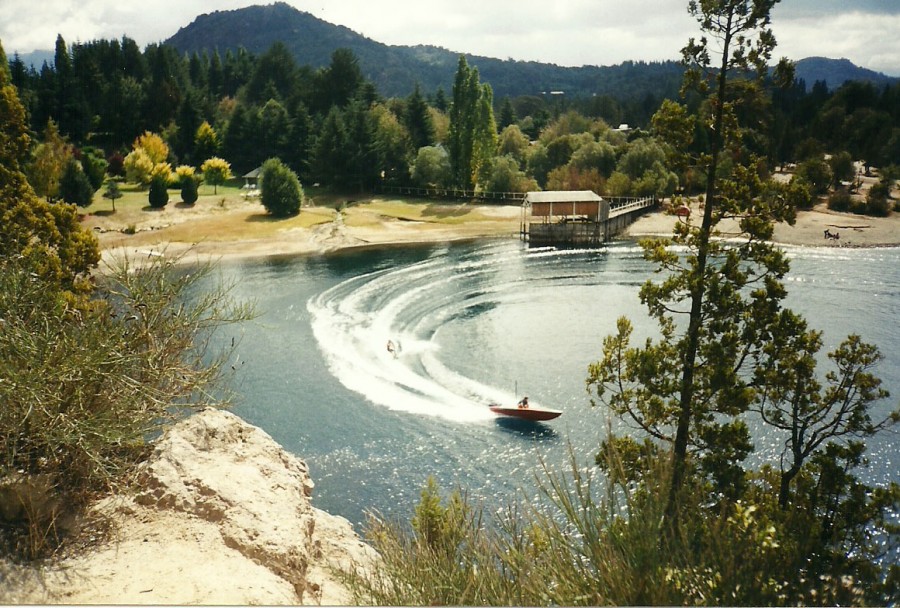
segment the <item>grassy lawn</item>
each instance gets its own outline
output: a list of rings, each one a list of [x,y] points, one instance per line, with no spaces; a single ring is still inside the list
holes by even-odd
[[[178,243],[260,241],[270,238],[284,238],[285,234],[297,230],[307,230],[335,220],[335,209],[340,209],[343,222],[350,229],[376,229],[390,223],[410,226],[414,223],[424,229],[473,227],[480,224],[510,222],[510,210],[460,203],[378,198],[369,196],[355,198],[307,188],[303,209],[298,215],[286,218],[276,218],[269,215],[258,199],[248,199],[238,179],[215,189],[207,184],[200,187],[198,199],[194,205],[182,204],[179,189],[169,189],[169,203],[161,209],[150,208],[147,190],[132,184],[120,184],[121,197],[115,201],[115,212],[111,201],[102,197],[103,189],[95,195],[93,203],[80,211],[84,214],[84,226],[98,234],[102,247],[143,246],[164,241]]]

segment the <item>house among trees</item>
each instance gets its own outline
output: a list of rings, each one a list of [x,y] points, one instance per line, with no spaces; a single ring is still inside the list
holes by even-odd
[[[243,188],[248,189],[257,189],[259,176],[260,176],[262,167],[257,167],[257,168],[243,175],[241,179],[244,179],[244,184]]]
[[[261,166],[243,175],[244,182],[243,189],[244,191],[242,195],[245,199],[256,199],[260,194],[258,182],[259,182],[259,178],[262,172],[262,168]]]

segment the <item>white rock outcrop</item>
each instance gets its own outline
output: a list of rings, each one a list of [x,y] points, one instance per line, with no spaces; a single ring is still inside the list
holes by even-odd
[[[5,600],[11,603],[188,604],[348,604],[353,599],[339,579],[339,571],[371,567],[378,555],[360,540],[348,521],[312,507],[310,497],[314,486],[305,463],[282,448],[269,435],[228,412],[208,408],[175,425],[156,443],[153,455],[139,470],[139,491],[133,498],[108,500],[103,508],[114,510],[118,533],[110,543],[55,565]]]

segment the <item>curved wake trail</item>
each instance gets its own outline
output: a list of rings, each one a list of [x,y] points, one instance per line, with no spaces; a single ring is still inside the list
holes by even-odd
[[[490,273],[503,259],[502,254],[474,260],[450,261],[444,253],[410,266],[380,271],[349,279],[310,299],[307,304],[315,337],[331,371],[343,385],[376,404],[395,410],[416,414],[436,416],[459,422],[473,422],[491,419],[493,415],[486,407],[489,402],[511,398],[509,393],[485,385],[452,371],[441,362],[435,334],[444,322],[458,314],[458,308],[472,306],[474,301],[491,297],[489,292],[484,293],[478,277]],[[399,350],[395,358],[386,348],[388,340],[392,340]]]

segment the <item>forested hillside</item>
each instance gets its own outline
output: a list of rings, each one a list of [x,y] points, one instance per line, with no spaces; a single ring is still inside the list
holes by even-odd
[[[329,62],[331,53],[338,48],[349,48],[358,56],[363,74],[374,83],[380,93],[387,96],[406,95],[417,82],[425,92],[447,87],[453,76],[459,54],[464,54],[468,62],[477,66],[498,97],[530,95],[561,91],[570,96],[609,95],[619,100],[641,99],[649,94],[657,97],[673,97],[678,89],[683,68],[677,61],[653,62],[628,61],[612,66],[564,67],[548,63],[507,60],[478,56],[428,45],[408,46],[390,46],[367,38],[345,27],[331,24],[282,2],[266,6],[256,6],[201,15],[166,41],[185,53],[236,50],[242,47],[255,54],[263,53],[276,41],[284,42],[300,66],[324,67]],[[846,59],[811,57],[796,61],[796,77],[811,86],[818,81],[826,82],[830,90],[834,91],[848,81],[860,81],[882,86],[895,83],[898,79],[856,66]]]
[[[506,60],[469,55],[433,46],[389,46],[362,36],[345,27],[333,25],[280,1],[268,6],[256,6],[201,15],[165,42],[185,53],[235,52],[241,47],[254,54],[262,54],[276,41],[283,42],[298,63],[318,68],[326,66],[333,51],[339,48],[348,48],[358,57],[361,70],[381,94],[389,97],[409,94],[417,82],[425,92],[432,92],[441,87],[448,89],[455,72],[459,55],[464,54],[468,62],[478,67],[484,79],[490,82],[496,96],[540,95],[552,91],[563,91],[570,96],[610,95],[618,99],[640,98],[650,91],[657,97],[675,95],[684,69],[675,61],[659,63],[627,62],[618,66],[603,67],[591,66],[572,68],[543,63]]]

